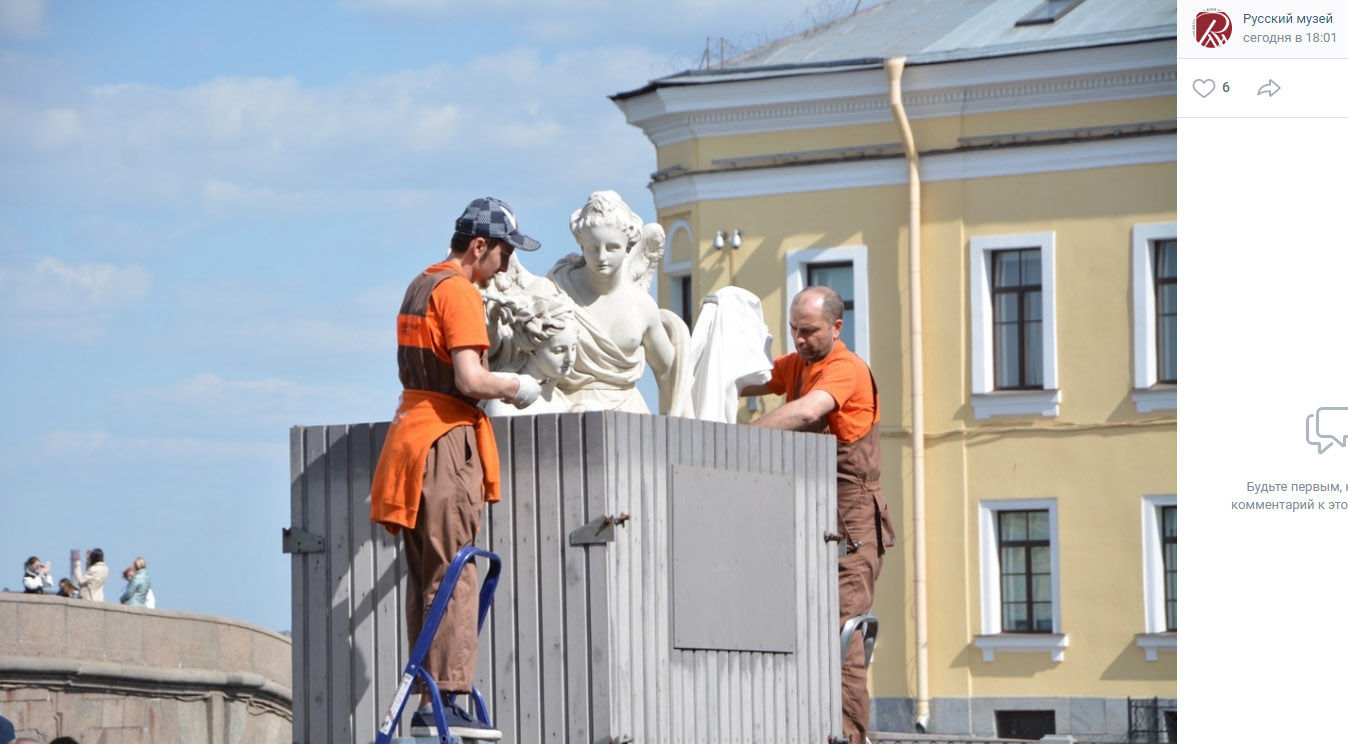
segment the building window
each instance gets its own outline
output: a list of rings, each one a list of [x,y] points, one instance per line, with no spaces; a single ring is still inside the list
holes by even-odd
[[[1042,348],[1042,293],[1040,263],[1040,250],[1030,249],[996,251],[993,255],[992,283],[994,339],[994,385],[996,389],[1043,389]]]
[[[824,284],[838,291],[844,301],[844,325],[841,337],[848,348],[869,363],[868,271],[867,246],[844,246],[828,248],[791,251],[786,254],[786,291],[784,300],[782,337],[789,344],[789,303],[802,289],[813,284]]]
[[[679,316],[691,330],[693,326],[692,293],[692,275],[670,276],[671,300],[671,310]]]
[[[823,262],[807,264],[807,286],[821,285],[829,287],[838,292],[844,303],[843,326],[840,337],[848,349],[855,349],[855,293],[853,289],[853,268],[851,262]]]
[[[1027,511],[1003,511],[998,513],[998,538],[1001,580],[1002,632],[1052,632],[1053,619],[1051,586],[1052,582],[1048,510]]]
[[[1164,240],[1153,242],[1155,297],[1156,310],[1157,382],[1175,384],[1177,380],[1177,335],[1177,312],[1176,293],[1177,289],[1176,240]]]
[[[1003,739],[1019,739],[1037,741],[1056,732],[1055,711],[1011,711],[999,710],[995,712],[996,736]]]
[[[1133,368],[1133,397],[1138,413],[1176,409],[1177,351],[1176,283],[1177,279],[1177,227],[1175,222],[1134,225],[1132,233]]]
[[[1161,533],[1165,595],[1166,631],[1177,632],[1176,599],[1177,575],[1176,561],[1177,555],[1176,505],[1161,507]]]
[[[1059,570],[1059,553],[1057,541],[1057,505],[1055,499],[981,501],[979,519],[980,541],[980,573],[982,634],[974,638],[974,645],[982,650],[984,661],[993,661],[997,652],[1049,652],[1054,661],[1061,661],[1069,639],[1061,629]]]
[[[1057,416],[1060,400],[1058,387],[1054,271],[1055,234],[1043,233],[973,237],[970,241],[971,392],[975,419],[1001,415]]]
[[[1137,645],[1144,650],[1147,661],[1157,661],[1159,651],[1175,652],[1177,648],[1176,636],[1177,630],[1177,508],[1175,495],[1145,496],[1142,501],[1142,545],[1144,632],[1137,635]]]

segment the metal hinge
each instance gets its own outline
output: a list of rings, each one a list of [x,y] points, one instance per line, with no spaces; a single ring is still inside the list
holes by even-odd
[[[616,516],[608,515],[597,518],[572,531],[569,536],[569,545],[576,546],[596,545],[614,542],[614,525],[622,525],[630,520],[630,515],[625,512]]]
[[[838,557],[841,558],[847,554],[847,543],[842,534],[831,532],[824,532],[824,542],[834,542],[838,543]]]
[[[282,529],[282,547],[283,553],[313,553],[324,552],[326,548],[325,538],[297,527],[291,527]]]

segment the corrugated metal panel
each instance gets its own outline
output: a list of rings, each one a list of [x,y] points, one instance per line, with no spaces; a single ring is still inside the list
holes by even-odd
[[[630,735],[637,742],[823,742],[840,731],[836,556],[821,540],[834,523],[832,438],[653,416],[591,413],[496,419],[494,423],[502,455],[504,501],[490,509],[481,541],[503,557],[502,579],[480,644],[477,680],[507,741],[586,743]],[[292,429],[292,525],[326,536],[326,552],[294,555],[292,566],[296,741],[369,742],[405,663],[400,542],[368,522],[368,488],[387,423]],[[670,471],[673,464],[793,477],[796,559],[799,571],[796,654],[674,650],[671,641],[671,593]],[[596,517],[629,513],[609,546],[569,547],[569,532]]]
[[[620,588],[615,594],[616,628],[613,679],[632,682],[615,701],[616,733],[640,742],[826,742],[830,735],[840,735],[840,681],[837,628],[836,552],[827,548],[822,538],[835,524],[833,438],[681,419],[608,414],[613,420],[615,434],[610,445],[615,511],[631,513],[633,530],[619,531],[611,559]],[[670,506],[670,468],[677,465],[793,477],[795,485],[791,497],[796,508],[794,542],[797,551],[796,654],[675,649],[672,642],[670,596],[672,581]]]
[[[403,569],[397,540],[368,520],[368,490],[374,464],[387,432],[387,424],[359,424],[347,426],[295,427],[291,432],[292,470],[291,525],[325,537],[326,552],[297,554],[292,559],[292,660],[295,702],[292,729],[296,741],[372,741],[377,718],[393,695],[406,653],[402,606]]]

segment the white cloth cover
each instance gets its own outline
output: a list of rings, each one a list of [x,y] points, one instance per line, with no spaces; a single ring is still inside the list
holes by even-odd
[[[691,346],[694,364],[692,399],[695,419],[736,424],[740,388],[744,386],[767,383],[771,376],[772,360],[770,353],[772,338],[764,321],[760,298],[746,290],[733,286],[720,289],[704,298],[692,336]]]

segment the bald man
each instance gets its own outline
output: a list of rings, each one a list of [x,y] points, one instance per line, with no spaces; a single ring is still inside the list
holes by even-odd
[[[788,430],[832,433],[837,439],[837,523],[845,541],[847,554],[839,559],[840,628],[849,618],[870,612],[885,548],[894,544],[894,532],[880,487],[879,406],[878,393],[869,366],[840,341],[844,304],[837,292],[826,286],[810,286],[799,293],[791,303],[789,318],[790,334],[796,350],[775,359],[770,382],[741,389],[741,396],[772,394],[786,395],[786,403],[755,421],[753,425]],[[870,707],[862,638],[858,634],[843,652],[842,693],[844,734],[852,744],[865,743]]]

